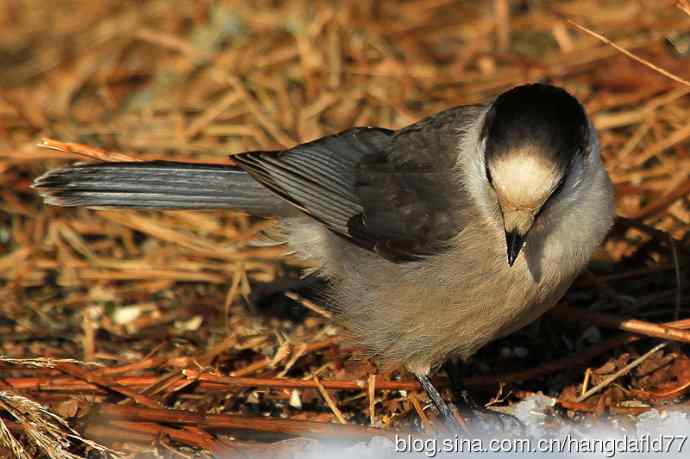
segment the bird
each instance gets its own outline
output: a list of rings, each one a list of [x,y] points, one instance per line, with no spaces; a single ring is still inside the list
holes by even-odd
[[[32,183],[49,205],[103,208],[176,209],[231,209],[279,221],[270,238],[309,264],[311,270],[326,281],[325,297],[334,313],[334,320],[381,369],[405,368],[415,376],[439,412],[451,426],[456,426],[452,412],[429,378],[449,357],[466,361],[484,345],[526,326],[554,306],[581,272],[612,226],[615,211],[614,190],[602,160],[596,131],[582,104],[564,88],[544,83],[529,83],[508,89],[483,104],[464,105],[444,110],[398,130],[375,127],[355,127],[283,150],[245,152],[231,155],[234,164],[198,164],[164,161],[101,163],[83,163],[48,171]]]

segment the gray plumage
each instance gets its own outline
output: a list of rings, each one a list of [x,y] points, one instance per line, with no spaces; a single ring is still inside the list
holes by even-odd
[[[41,192],[47,204],[73,207],[179,209],[207,209],[230,208],[255,214],[269,216],[290,214],[293,209],[284,201],[259,184],[243,171],[221,165],[183,163],[164,161],[146,162],[92,163],[84,163],[53,170],[35,180],[32,186]]]
[[[466,359],[484,344],[528,324],[556,303],[584,266],[611,226],[614,210],[612,185],[600,159],[596,135],[581,105],[565,91],[548,85],[525,85],[506,92],[490,104],[455,108],[432,116],[398,131],[376,128],[355,128],[280,152],[252,152],[233,155],[238,167],[155,162],[78,165],[51,171],[34,182],[49,204],[72,206],[165,208],[235,208],[259,215],[280,216],[281,234],[292,251],[312,262],[318,272],[330,282],[327,297],[336,310],[335,318],[369,354],[385,367],[403,365],[418,375],[426,375],[451,354]]]

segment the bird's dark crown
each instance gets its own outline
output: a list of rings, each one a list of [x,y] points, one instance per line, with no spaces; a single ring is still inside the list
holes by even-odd
[[[486,116],[482,130],[482,140],[486,140],[486,162],[490,163],[515,151],[530,151],[540,156],[544,160],[552,162],[559,169],[565,171],[575,156],[585,154],[589,141],[589,123],[584,109],[577,99],[561,88],[546,84],[526,84],[504,92],[495,99]]]

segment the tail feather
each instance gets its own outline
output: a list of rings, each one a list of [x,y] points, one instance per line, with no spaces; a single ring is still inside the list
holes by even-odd
[[[230,208],[261,216],[282,215],[291,210],[288,203],[257,182],[243,170],[231,166],[219,165],[154,161],[148,162],[93,163],[75,165],[50,171],[35,180],[33,185],[44,198],[45,202],[52,205],[109,208],[188,209],[211,209]]]

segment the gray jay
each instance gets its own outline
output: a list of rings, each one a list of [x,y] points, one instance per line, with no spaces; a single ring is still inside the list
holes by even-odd
[[[188,209],[228,208],[279,219],[279,230],[271,236],[298,256],[308,260],[328,284],[327,298],[334,308],[336,321],[384,368],[403,366],[415,375],[445,419],[452,419],[451,411],[429,381],[429,375],[450,355],[465,360],[486,343],[510,333],[535,320],[558,301],[604,239],[614,219],[614,195],[610,178],[602,165],[596,133],[581,104],[564,89],[544,84],[528,84],[505,91],[488,104],[462,106],[443,111],[396,131],[374,127],[358,127],[277,152],[253,151],[231,156],[238,166],[190,164],[165,161],[81,164],[49,171],[33,183],[49,205],[107,208]]]

